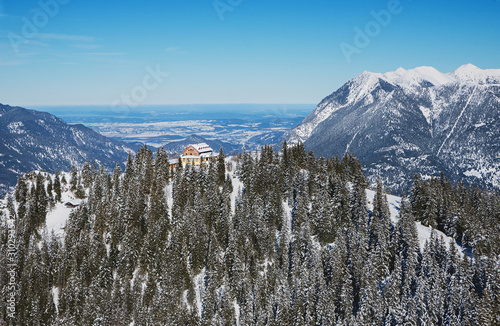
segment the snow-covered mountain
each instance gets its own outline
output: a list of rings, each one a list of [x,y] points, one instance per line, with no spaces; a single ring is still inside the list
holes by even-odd
[[[171,142],[163,146],[169,155],[174,155],[182,153],[187,146],[191,144],[201,143],[205,143],[209,145],[214,151],[219,151],[221,147],[225,153],[230,153],[236,151],[240,149],[238,146],[225,142],[218,140],[209,140],[194,134],[187,138],[179,141]]]
[[[380,176],[384,184],[399,192],[406,187],[414,174],[435,175],[442,171],[453,180],[498,187],[500,183],[500,70],[483,70],[471,64],[467,64],[449,73],[442,73],[431,67],[419,67],[408,71],[402,68],[384,74],[364,72],[349,81],[336,91],[324,99],[304,121],[285,135],[287,142],[303,142],[307,149],[312,149],[317,155],[332,156],[352,152],[361,160],[371,181]]]
[[[72,165],[79,166],[86,161],[102,163],[109,167],[113,167],[118,162],[122,162],[126,160],[128,153],[137,149],[136,145],[119,142],[105,137],[82,125],[68,125],[62,120],[48,113],[0,104],[0,198],[11,187],[15,185],[18,177],[28,171],[45,169],[50,172],[57,170],[70,170]]]

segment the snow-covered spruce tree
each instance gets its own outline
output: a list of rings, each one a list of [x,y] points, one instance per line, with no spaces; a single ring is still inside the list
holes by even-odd
[[[165,149],[158,150],[155,157],[148,148],[141,149],[136,156],[129,156],[124,173],[118,163],[112,174],[97,165],[73,171],[70,181],[83,189],[86,197],[66,222],[64,242],[44,232],[45,216],[59,188],[59,198],[71,195],[71,185],[63,181],[64,173],[52,179],[52,191],[48,190],[49,176],[45,173],[31,173],[19,179],[17,190],[4,213],[15,218],[18,249],[17,271],[23,296],[18,297],[18,316],[14,324],[107,325],[151,324],[168,325],[282,325],[436,324],[497,325],[499,317],[498,220],[499,202],[498,193],[451,184],[443,178],[425,181],[418,179],[408,201],[404,200],[397,222],[393,226],[383,186],[377,185],[371,213],[367,209],[366,184],[359,161],[348,153],[340,163],[337,157],[326,160],[308,153],[301,144],[294,146],[285,145],[278,154],[267,145],[258,153],[243,153],[235,175],[226,170],[222,160],[200,167],[180,166],[171,171]],[[420,249],[413,218],[433,226],[473,248],[473,258],[466,257],[434,232],[425,247]],[[0,233],[0,262],[6,262],[7,233],[3,227]],[[9,276],[2,263],[0,278],[5,285]],[[5,320],[6,306],[0,304],[0,319]],[[0,293],[7,294],[5,286]]]

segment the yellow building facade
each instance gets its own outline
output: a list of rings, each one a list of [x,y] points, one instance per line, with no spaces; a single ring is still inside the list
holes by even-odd
[[[181,156],[181,160],[182,164],[188,164],[198,166],[211,160],[216,160],[218,156],[208,144],[204,143],[200,143],[198,144],[192,144],[186,147]]]

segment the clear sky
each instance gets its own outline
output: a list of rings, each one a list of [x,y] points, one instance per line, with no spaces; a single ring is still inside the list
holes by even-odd
[[[362,71],[387,72],[401,67],[408,69],[423,65],[432,66],[443,72],[449,72],[466,63],[472,63],[481,68],[500,68],[500,0],[433,1],[427,0],[265,0],[114,0],[0,0],[0,103],[24,106],[60,105],[136,105],[215,103],[316,103]]]

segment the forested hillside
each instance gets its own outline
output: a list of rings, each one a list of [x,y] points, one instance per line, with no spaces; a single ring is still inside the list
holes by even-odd
[[[348,153],[342,160],[317,158],[300,144],[289,148],[285,144],[280,154],[265,146],[259,153],[244,153],[233,160],[221,159],[207,166],[169,169],[167,153],[161,148],[155,155],[147,148],[142,148],[134,159],[130,155],[124,172],[117,166],[113,172],[86,164],[82,171],[74,170],[69,178],[45,173],[31,173],[19,179],[15,193],[10,196],[1,217],[0,250],[1,298],[10,297],[10,265],[14,267],[17,290],[14,318],[5,299],[1,301],[0,324],[27,325],[433,325],[500,325],[500,234],[500,199],[498,193],[452,185],[447,179],[424,181],[417,178],[408,199],[403,198],[399,219],[392,224],[383,185],[379,184],[369,212],[366,194],[367,182],[357,159]],[[65,190],[85,199],[70,215],[62,238],[46,232],[45,221],[49,210],[59,202]],[[415,220],[441,230],[472,249],[470,258],[434,233],[424,247],[420,247]],[[16,257],[8,254],[11,241],[17,244]],[[15,242],[7,224],[14,220]]]
[[[142,145],[121,142],[105,137],[90,129],[80,124],[70,125],[54,115],[48,113],[0,104],[0,197],[2,197],[16,185],[16,180],[27,171],[36,170],[44,170],[52,172],[70,169],[72,165],[81,166],[88,160],[95,160],[112,169],[115,162],[123,163],[126,159],[129,152],[136,152]]]

